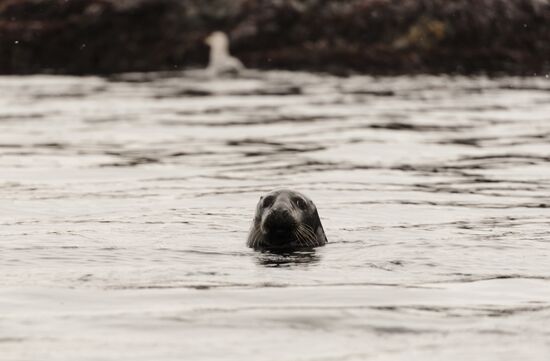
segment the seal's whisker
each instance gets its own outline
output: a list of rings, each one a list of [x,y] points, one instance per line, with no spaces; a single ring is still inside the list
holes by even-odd
[[[299,227],[299,231],[302,236],[303,239],[306,244],[306,246],[310,247],[311,243],[308,235],[304,232],[302,227]]]
[[[310,243],[311,247],[315,247],[315,240],[316,240],[314,236],[308,232],[306,228],[303,228],[303,232],[305,233],[309,243]]]
[[[316,233],[310,228],[312,227],[307,226],[307,228],[306,228],[309,233],[314,247],[318,245],[318,241]]]
[[[312,228],[310,228],[312,227],[306,224],[303,224],[302,227],[313,235],[314,235],[314,232]]]
[[[303,239],[301,234],[300,234],[298,229],[295,230],[293,234],[299,245],[299,246],[304,247]]]
[[[254,227],[252,227],[249,234],[248,240],[247,244],[248,242],[249,247],[253,247],[254,245],[255,240],[256,228]]]
[[[309,234],[309,238],[310,237],[312,242],[313,242],[316,246],[318,242],[317,239],[317,235],[310,230],[305,231]]]
[[[256,248],[260,245],[261,241],[260,233],[258,229],[256,228],[251,232],[250,239],[250,245],[252,248]]]
[[[311,228],[307,225],[303,225],[303,229],[306,234],[308,234],[309,238],[311,239],[313,243],[317,243],[317,238],[315,234]]]
[[[256,232],[255,239],[255,248],[256,248],[260,247],[263,240],[262,236],[261,238],[261,232],[259,230]]]
[[[307,247],[310,247],[310,243],[308,238],[302,230],[301,227],[298,227],[297,230],[300,234],[305,243],[306,248]]]
[[[311,247],[311,241],[308,236],[309,235],[305,234],[301,228],[299,228],[299,233],[300,231],[301,236],[304,241],[306,247]]]
[[[298,229],[305,239],[307,243],[308,246],[313,247],[315,246],[314,242],[314,238],[312,238],[311,234],[309,234],[305,228],[301,225]]]
[[[293,230],[295,231],[291,233],[293,234],[295,240],[296,240],[301,247],[302,244],[302,236],[301,238],[299,231],[298,233],[298,229],[295,229],[297,230]]]

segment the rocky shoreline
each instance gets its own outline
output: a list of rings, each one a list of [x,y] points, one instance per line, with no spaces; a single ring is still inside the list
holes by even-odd
[[[249,67],[264,69],[274,68],[321,71],[345,74],[356,72],[376,74],[408,74],[427,73],[544,75],[550,73],[550,0],[348,0],[340,1],[318,0],[231,0],[0,0],[0,74],[60,73],[65,74],[110,74],[124,72],[172,70],[206,66],[208,49],[202,40],[213,30],[223,30],[230,35],[232,52]]]

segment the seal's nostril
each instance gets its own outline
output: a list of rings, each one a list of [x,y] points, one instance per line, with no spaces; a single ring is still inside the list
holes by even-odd
[[[289,232],[295,225],[295,221],[292,214],[289,210],[285,208],[280,207],[272,210],[268,215],[265,220],[264,225],[265,229],[269,232]]]
[[[275,210],[272,212],[272,218],[273,216],[276,220],[283,221],[288,221],[292,219],[292,217],[291,213],[288,209],[284,208],[280,208]]]
[[[287,209],[283,209],[278,212],[283,216],[288,217],[286,216],[290,216],[290,211]]]

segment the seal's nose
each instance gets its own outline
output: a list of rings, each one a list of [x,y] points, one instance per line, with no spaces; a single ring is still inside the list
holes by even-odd
[[[278,207],[273,210],[273,213],[281,217],[291,217],[291,214],[289,209],[285,207]]]
[[[294,219],[289,209],[284,207],[279,207],[273,209],[270,213],[265,222],[265,227],[268,232],[283,232],[290,231],[294,225]]]

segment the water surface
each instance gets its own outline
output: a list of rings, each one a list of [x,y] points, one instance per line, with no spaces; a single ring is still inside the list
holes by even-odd
[[[211,79],[196,71],[183,74],[132,74],[111,79],[43,76],[0,78],[0,348],[3,360],[448,360],[549,360],[550,347],[550,84],[548,79],[436,77],[338,77],[300,73],[250,71],[239,78]],[[330,243],[324,248],[288,255],[258,253],[244,247],[256,203],[261,193],[282,186],[304,191],[316,202]]]

